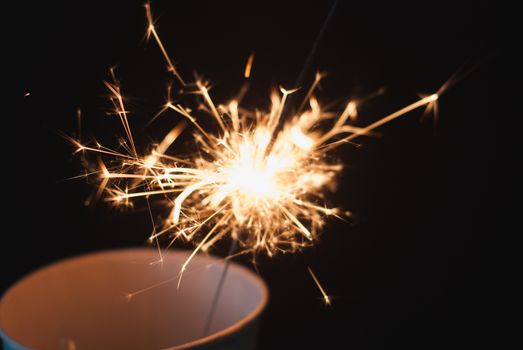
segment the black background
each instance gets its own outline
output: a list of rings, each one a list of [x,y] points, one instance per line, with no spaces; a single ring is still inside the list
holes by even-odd
[[[330,220],[318,245],[300,254],[259,259],[259,271],[270,287],[271,300],[262,322],[261,349],[296,348],[320,348],[338,344],[337,348],[389,348],[393,346],[420,348],[462,348],[485,341],[484,267],[478,242],[490,232],[492,220],[487,197],[491,183],[492,160],[495,153],[494,119],[490,114],[490,58],[493,54],[490,7],[486,1],[458,2],[375,3],[341,1],[316,55],[307,82],[317,68],[329,73],[319,97],[325,101],[341,103],[351,96],[364,96],[385,85],[388,93],[361,108],[361,126],[416,100],[418,93],[434,93],[461,65],[478,68],[440,98],[440,123],[435,127],[430,119],[420,123],[421,109],[382,128],[382,139],[359,138],[363,148],[341,147],[336,154],[347,164],[331,203],[355,212],[357,220],[350,222]],[[87,209],[82,203],[92,188],[81,181],[61,181],[82,171],[72,152],[73,148],[54,131],[76,132],[76,108],[83,109],[85,135],[96,135],[109,145],[120,130],[117,120],[105,116],[108,106],[103,80],[108,79],[108,68],[115,65],[132,114],[131,122],[139,131],[164,101],[165,86],[170,79],[156,44],[143,41],[146,26],[142,3],[51,2],[12,11],[17,22],[9,52],[16,62],[11,67],[17,76],[14,87],[15,114],[8,117],[5,151],[5,199],[14,212],[5,214],[13,228],[3,232],[0,291],[33,270],[58,259],[96,250],[145,244],[150,225],[145,213],[120,213],[103,205]],[[213,97],[221,102],[233,96],[241,84],[246,57],[255,50],[251,89],[245,103],[251,106],[267,106],[269,89],[279,84],[292,87],[332,1],[295,2],[155,1],[153,6],[162,39],[183,75],[189,78],[195,71],[214,82]],[[143,146],[150,136],[156,140],[179,119],[171,113],[140,135]],[[334,296],[333,306],[325,308],[305,266],[313,267],[328,292]]]

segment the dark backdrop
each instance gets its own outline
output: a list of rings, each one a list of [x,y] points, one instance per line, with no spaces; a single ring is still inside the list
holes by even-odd
[[[490,228],[492,203],[487,202],[495,146],[494,121],[489,112],[489,58],[494,52],[490,38],[491,11],[486,1],[454,2],[379,3],[375,2],[341,2],[318,50],[307,78],[309,83],[315,68],[329,73],[320,95],[325,101],[341,102],[352,96],[364,96],[382,86],[388,86],[387,94],[370,102],[361,111],[361,124],[366,124],[417,99],[417,93],[432,93],[464,63],[467,68],[482,62],[474,72],[441,97],[441,117],[436,128],[430,120],[420,122],[421,110],[383,127],[381,139],[360,139],[363,148],[341,147],[337,154],[347,165],[331,202],[357,214],[354,222],[330,221],[317,245],[301,254],[259,259],[259,271],[270,287],[271,299],[261,329],[261,349],[319,348],[329,344],[342,344],[335,348],[390,348],[394,346],[421,348],[457,348],[484,341],[485,307],[482,277],[484,270],[478,243]],[[133,114],[130,121],[139,130],[162,103],[168,76],[157,46],[144,44],[145,22],[142,3],[54,2],[17,9],[9,14],[17,20],[8,52],[17,62],[6,69],[15,72],[15,113],[6,118],[5,138],[4,199],[10,208],[4,215],[12,228],[2,233],[1,291],[32,270],[59,259],[96,250],[145,244],[150,225],[146,214],[121,214],[103,205],[88,209],[82,204],[91,188],[81,181],[60,181],[82,171],[78,161],[72,155],[72,148],[54,131],[75,132],[77,107],[83,110],[85,135],[93,134],[110,143],[120,128],[104,114],[108,107],[103,80],[108,78],[108,68],[115,65]],[[295,2],[155,1],[152,6],[159,19],[159,34],[185,77],[196,71],[213,80],[216,100],[229,99],[241,84],[244,64],[250,51],[256,52],[248,104],[266,106],[269,88],[279,85],[292,86],[332,1]],[[335,296],[332,307],[324,307],[305,267],[312,266],[329,293]],[[155,138],[177,121],[171,114],[148,130]]]

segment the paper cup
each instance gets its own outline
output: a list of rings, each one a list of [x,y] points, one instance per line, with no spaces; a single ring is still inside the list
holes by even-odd
[[[255,349],[257,341],[257,330],[260,316],[268,301],[268,290],[262,279],[249,270],[235,263],[230,265],[211,325],[209,335],[203,336],[205,325],[224,265],[223,260],[202,254],[195,255],[184,274],[179,288],[177,288],[178,276],[181,266],[188,257],[189,252],[172,250],[164,254],[163,262],[158,262],[158,251],[151,249],[139,248],[95,253],[69,259],[38,270],[17,283],[6,292],[0,301],[0,332],[6,349],[61,349],[65,350],[118,349]],[[130,298],[129,294],[142,290]]]

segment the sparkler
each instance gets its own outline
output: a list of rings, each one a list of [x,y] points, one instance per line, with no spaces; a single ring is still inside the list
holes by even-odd
[[[171,110],[180,115],[180,121],[150,152],[140,153],[136,146],[120,85],[111,69],[112,82],[104,82],[111,95],[115,115],[120,119],[125,136],[118,149],[110,149],[100,144],[84,143],[79,139],[69,138],[76,147],[76,152],[98,154],[97,163],[86,163],[88,176],[95,176],[98,182],[95,200],[105,195],[105,200],[116,205],[132,206],[134,199],[145,198],[151,213],[150,201],[158,199],[167,213],[159,223],[153,223],[153,231],[148,240],[157,244],[160,237],[169,237],[169,247],[178,240],[194,242],[195,248],[179,271],[178,286],[192,258],[200,251],[207,251],[218,241],[229,237],[233,239],[238,250],[236,254],[265,253],[270,256],[280,252],[296,252],[315,243],[328,217],[340,217],[350,214],[339,209],[326,206],[326,196],[334,187],[338,175],[344,166],[333,158],[332,151],[338,146],[349,143],[361,135],[373,135],[375,129],[420,107],[435,109],[439,93],[427,96],[365,127],[355,126],[359,101],[349,101],[340,115],[325,109],[313,94],[324,75],[318,72],[297,112],[287,115],[284,111],[288,97],[298,90],[281,87],[270,95],[270,107],[266,110],[241,108],[239,99],[234,99],[223,104],[216,104],[211,97],[209,83],[199,79],[187,83],[181,76],[167,52],[156,29],[150,7],[148,2],[145,6],[147,22],[146,39],[153,39],[163,55],[169,71],[186,93],[195,94],[201,99],[197,111],[169,99],[152,121]],[[195,154],[178,155],[173,149],[173,144],[188,125],[193,125]],[[213,119],[219,131],[205,129],[199,122],[201,117]],[[330,305],[330,299],[309,267],[309,272],[320,290],[326,303]],[[244,72],[245,78],[250,78],[254,55],[250,54]]]

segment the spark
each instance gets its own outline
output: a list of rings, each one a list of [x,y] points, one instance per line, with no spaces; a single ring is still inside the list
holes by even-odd
[[[319,282],[316,276],[310,267],[307,267],[310,274],[314,281],[316,285],[320,291],[323,297],[325,304],[330,306],[331,304],[331,300],[327,293],[325,291],[321,284]]]
[[[255,54],[254,52],[250,54],[247,61],[244,72],[244,76],[245,78],[249,78],[251,74],[251,71],[254,58]]]
[[[182,85],[186,85],[184,81],[176,69],[163,44],[157,32],[152,15],[151,10],[150,2],[146,2],[145,4],[147,24],[146,39],[149,40],[151,35],[153,36],[165,59],[168,65],[168,69],[178,80]]]
[[[86,163],[86,173],[97,178],[98,184],[95,200],[105,194],[106,201],[118,205],[131,206],[131,200],[146,200],[153,227],[149,240],[159,246],[158,239],[162,236],[168,237],[171,246],[176,239],[191,242],[196,246],[183,265],[179,274],[178,285],[192,258],[200,251],[207,251],[217,242],[228,237],[237,241],[239,254],[248,252],[254,255],[263,252],[270,256],[280,252],[295,252],[315,244],[328,217],[340,217],[340,209],[327,206],[327,196],[334,186],[343,166],[335,157],[331,150],[362,135],[373,135],[375,129],[418,108],[435,104],[440,95],[434,93],[366,126],[356,126],[357,111],[363,101],[350,100],[339,114],[324,107],[315,97],[315,91],[326,74],[318,73],[296,113],[289,115],[283,113],[288,96],[298,90],[282,88],[270,94],[270,106],[266,108],[254,108],[240,107],[239,98],[217,105],[211,97],[209,84],[197,78],[193,83],[186,83],[174,65],[159,36],[152,16],[150,4],[145,3],[147,24],[146,39],[153,37],[165,60],[169,71],[176,77],[185,94],[199,97],[202,101],[196,110],[170,100],[170,95],[162,110],[153,117],[155,121],[165,113],[175,113],[182,119],[161,141],[148,147],[146,152],[140,153],[134,140],[128,111],[125,107],[120,85],[112,68],[112,82],[104,82],[110,93],[115,115],[120,120],[125,136],[118,149],[111,149],[102,145],[85,143],[80,139],[69,138],[79,154],[95,153],[97,162]],[[188,124],[193,126],[193,153],[184,154],[174,150],[176,141]],[[205,129],[197,120],[211,117],[218,129]],[[326,304],[330,304],[330,300],[310,268],[310,273],[324,297]],[[246,78],[250,77],[254,53],[249,56],[244,74]],[[160,210],[162,219],[154,222],[153,210]],[[160,262],[163,257],[159,250]]]
[[[27,97],[31,95],[31,93],[29,92],[27,92],[22,96]]]

